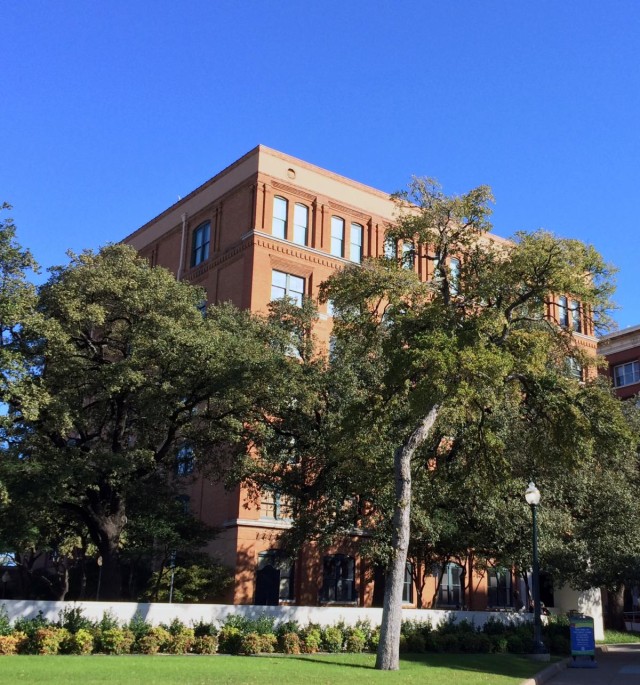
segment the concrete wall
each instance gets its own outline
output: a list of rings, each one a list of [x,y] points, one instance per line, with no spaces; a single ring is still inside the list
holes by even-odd
[[[60,612],[67,608],[81,607],[85,616],[94,620],[100,620],[105,612],[109,612],[124,624],[138,614],[153,624],[168,623],[176,617],[187,624],[201,620],[209,622],[223,622],[228,615],[238,615],[253,618],[266,614],[274,616],[279,621],[297,620],[302,626],[312,622],[329,626],[342,621],[349,626],[362,619],[367,619],[374,625],[380,625],[383,609],[375,608],[289,606],[263,606],[245,605],[144,603],[124,602],[113,603],[103,602],[73,602],[6,600],[2,603],[12,621],[20,617],[35,617],[40,610],[48,620],[57,621]],[[403,620],[430,621],[434,627],[452,618],[458,621],[465,619],[480,627],[490,618],[513,624],[531,621],[532,614],[509,612],[488,612],[403,609]]]

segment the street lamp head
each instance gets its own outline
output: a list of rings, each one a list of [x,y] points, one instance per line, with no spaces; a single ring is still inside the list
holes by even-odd
[[[529,505],[534,506],[538,505],[540,501],[540,493],[539,491],[533,482],[530,482],[528,487],[525,493],[525,499]]]

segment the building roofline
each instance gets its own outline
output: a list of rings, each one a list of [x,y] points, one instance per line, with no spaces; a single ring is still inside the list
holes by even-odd
[[[600,337],[599,342],[612,340],[617,338],[622,337],[627,334],[631,334],[640,331],[640,324],[631,326],[624,329],[618,330],[607,334]]]
[[[181,205],[185,204],[193,197],[206,188],[213,184],[248,159],[258,154],[262,145],[257,145],[241,157],[187,194],[187,195],[171,205],[137,229],[122,239],[121,242],[127,242],[132,238],[143,231],[149,226],[173,211]]]

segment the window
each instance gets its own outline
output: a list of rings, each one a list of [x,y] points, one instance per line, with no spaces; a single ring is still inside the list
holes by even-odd
[[[207,300],[203,300],[198,303],[197,308],[203,317],[204,319],[206,316],[207,304]]]
[[[183,514],[189,514],[190,510],[190,497],[185,494],[181,494],[176,497],[176,501],[180,507]]]
[[[294,599],[294,579],[295,565],[288,556],[287,554],[279,550],[271,550],[259,553],[257,569],[259,573],[269,567],[279,571],[279,578],[278,597],[279,601],[290,601]]]
[[[459,291],[460,269],[460,260],[456,258],[452,258],[449,263],[450,279],[450,291],[452,295],[457,295]]]
[[[334,315],[334,305],[332,300],[327,300],[326,307],[327,305],[327,315],[331,317],[335,316]]]
[[[567,299],[564,295],[558,298],[558,322],[561,326],[568,327],[569,325],[569,314],[568,310]]]
[[[640,382],[640,362],[636,361],[631,362],[615,366],[613,369],[614,387],[619,387]]]
[[[302,306],[304,293],[305,281],[303,278],[276,270],[272,270],[271,300],[281,299],[285,297],[291,298],[298,306]]]
[[[488,570],[488,606],[493,607],[507,607],[512,606],[511,583],[511,574],[510,570],[502,568],[492,568]]]
[[[415,247],[413,242],[405,240],[402,246],[402,267],[409,270],[413,270],[415,261]]]
[[[413,585],[412,570],[413,566],[409,561],[406,564],[403,588],[402,602],[406,604],[413,604]]]
[[[308,245],[308,223],[309,211],[307,206],[296,203],[294,209],[294,229],[293,242],[302,245]]]
[[[386,238],[384,244],[384,254],[385,258],[390,259],[397,259],[397,243],[394,239],[390,238]]]
[[[286,239],[288,201],[284,198],[277,196],[274,199],[272,229],[272,235],[277,238]]]
[[[575,332],[582,333],[581,307],[579,302],[572,300],[570,303],[572,327]]]
[[[344,257],[344,231],[345,233],[344,220],[341,218],[336,216],[332,216],[331,221],[331,246],[330,251],[332,255],[339,257]]]
[[[260,508],[260,518],[279,520],[290,520],[291,516],[291,510],[289,500],[284,496],[279,493],[268,489],[262,490]]]
[[[462,594],[461,589],[461,579],[463,571],[462,567],[457,564],[451,563],[446,565],[440,586],[438,600],[439,604],[459,606],[461,603]]]
[[[210,222],[205,222],[197,227],[193,232],[191,264],[192,267],[196,266],[205,261],[209,255],[210,233]]]
[[[583,372],[582,365],[573,357],[570,356],[566,358],[566,362],[567,372],[569,376],[578,380],[581,381],[583,380]]]
[[[357,223],[352,223],[351,226],[350,251],[350,260],[354,262],[360,263],[362,259],[363,232],[364,232],[363,226]]]
[[[355,586],[355,562],[353,558],[342,554],[325,556],[323,562],[323,582],[320,599],[324,602],[354,602],[357,600]]]
[[[193,473],[194,469],[195,459],[193,448],[187,443],[183,443],[178,450],[176,457],[176,474],[179,476],[187,476]]]

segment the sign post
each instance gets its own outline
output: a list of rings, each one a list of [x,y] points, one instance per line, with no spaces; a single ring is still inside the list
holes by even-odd
[[[594,621],[592,617],[579,614],[569,614],[570,626],[570,634],[571,652],[572,660],[569,664],[569,668],[597,668],[597,663],[595,660],[595,648]]]

